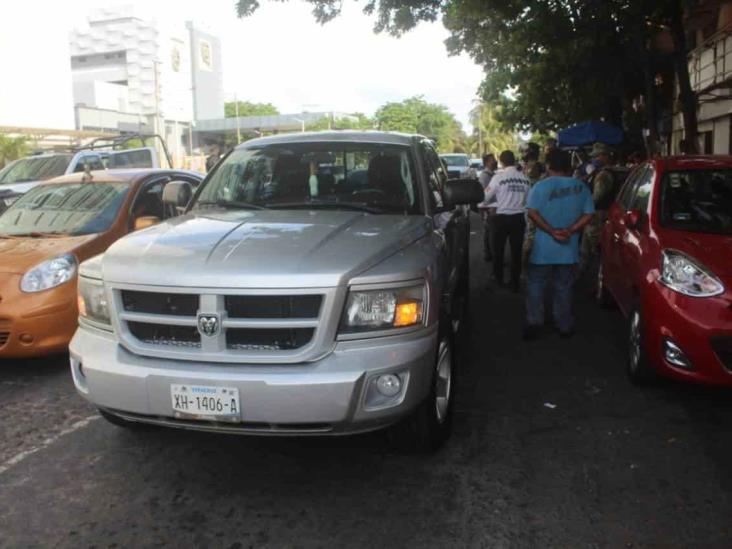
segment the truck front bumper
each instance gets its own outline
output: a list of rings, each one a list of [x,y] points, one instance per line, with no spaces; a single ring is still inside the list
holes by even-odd
[[[78,392],[99,408],[127,420],[189,429],[247,434],[348,434],[378,429],[397,422],[417,406],[428,395],[434,372],[437,343],[437,326],[418,332],[392,337],[338,342],[333,351],[317,361],[292,365],[226,364],[150,358],[131,353],[118,343],[113,334],[82,328],[78,330],[70,344],[71,371]],[[241,408],[241,421],[237,423],[182,419],[176,416],[172,408],[171,387],[173,383],[238,388]],[[386,373],[397,374],[402,381],[401,393],[387,402],[371,400],[375,379]]]

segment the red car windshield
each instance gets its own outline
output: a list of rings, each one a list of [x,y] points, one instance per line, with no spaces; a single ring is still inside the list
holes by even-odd
[[[725,234],[732,234],[732,170],[690,170],[670,172],[663,176],[661,195],[661,223],[664,227],[693,232]]]

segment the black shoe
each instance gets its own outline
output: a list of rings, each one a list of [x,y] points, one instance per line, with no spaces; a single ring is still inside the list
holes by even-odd
[[[568,339],[574,336],[575,333],[573,329],[571,329],[566,331],[560,330],[558,330],[560,338],[564,339]]]
[[[532,325],[528,325],[524,328],[523,335],[523,340],[529,341],[536,340],[540,336],[541,330],[539,326]]]

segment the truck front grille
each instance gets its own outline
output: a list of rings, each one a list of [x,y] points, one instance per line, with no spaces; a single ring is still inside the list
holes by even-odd
[[[194,327],[164,325],[139,322],[128,322],[128,327],[133,336],[142,342],[148,344],[187,348],[200,348],[201,344],[201,338],[198,330]]]
[[[196,316],[200,298],[194,294],[181,294],[149,292],[122,290],[121,293],[122,304],[125,311],[165,315],[186,316]]]
[[[300,348],[310,342],[313,335],[314,329],[310,328],[278,329],[233,329],[229,328],[226,334],[226,344],[228,349],[239,350],[291,350]]]
[[[318,318],[322,299],[321,295],[273,296],[247,295],[227,295],[225,299],[225,307],[229,318]]]
[[[304,352],[313,350],[328,293],[302,293],[282,291],[264,292],[255,290],[248,293],[196,294],[188,291],[172,292],[143,291],[135,289],[115,289],[114,306],[119,317],[123,340],[134,350],[156,356],[176,356],[193,360],[236,362],[267,362],[270,356],[292,362],[298,357],[304,357]]]

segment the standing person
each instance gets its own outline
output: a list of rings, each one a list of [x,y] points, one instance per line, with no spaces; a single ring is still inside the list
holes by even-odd
[[[521,171],[531,180],[532,184],[539,180],[543,176],[544,166],[539,160],[540,152],[539,144],[533,142],[529,142],[522,145],[520,149],[521,157],[522,161],[521,166]]]
[[[583,274],[594,276],[599,265],[599,241],[601,232],[607,218],[607,213],[614,199],[615,177],[610,169],[612,165],[612,149],[604,143],[595,143],[592,148],[591,155],[595,169],[589,179],[589,183],[595,208],[596,214],[592,220],[586,227],[583,234],[581,253],[582,257],[581,268]]]
[[[558,147],[558,143],[557,139],[553,138],[548,138],[545,143],[544,148],[544,155],[545,159],[548,154],[553,150],[557,149]]]
[[[500,286],[504,286],[504,257],[506,240],[509,239],[511,250],[511,264],[510,287],[513,292],[518,292],[520,280],[522,247],[525,229],[525,209],[526,197],[531,185],[529,178],[517,169],[515,154],[510,151],[503,151],[498,158],[503,169],[494,175],[485,194],[485,202],[490,203],[495,196],[496,202],[496,212],[493,236],[493,249],[494,255],[493,272],[496,283]]]
[[[528,267],[527,298],[527,315],[524,339],[536,339],[544,322],[544,296],[547,285],[551,282],[553,289],[553,312],[555,324],[562,338],[573,335],[574,323],[571,308],[575,266],[579,260],[578,235],[592,218],[594,211],[594,206],[589,189],[584,182],[569,176],[571,172],[571,160],[569,154],[558,149],[550,152],[547,158],[549,177],[538,182],[531,190],[527,205],[528,215],[537,226],[537,232]]]
[[[483,245],[484,253],[484,259],[486,262],[491,261],[493,257],[492,248],[492,235],[494,228],[494,220],[496,213],[496,206],[494,201],[490,205],[485,201],[479,205],[482,215],[484,223]],[[487,191],[489,184],[494,175],[497,168],[497,162],[494,154],[488,153],[483,156],[483,169],[480,174],[479,181],[485,191]]]

